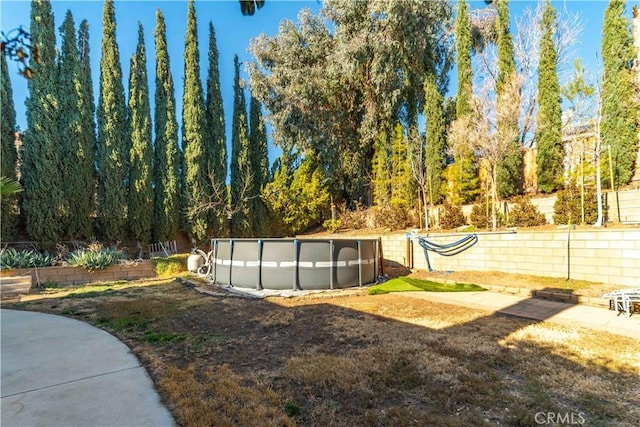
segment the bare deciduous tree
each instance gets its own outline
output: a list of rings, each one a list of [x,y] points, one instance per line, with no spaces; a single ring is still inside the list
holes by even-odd
[[[525,147],[531,147],[536,129],[538,66],[539,65],[541,32],[540,27],[544,10],[544,2],[539,2],[535,9],[527,7],[516,20],[516,33],[514,39],[514,54],[517,66],[517,72],[522,76],[521,101],[521,106],[519,114],[519,125],[520,129],[519,140]],[[573,67],[574,49],[582,33],[584,26],[580,13],[572,13],[565,9],[559,12],[554,40],[554,46],[558,56],[558,75],[561,82],[566,81],[569,77]]]
[[[409,145],[409,153],[408,157],[411,174],[419,189],[420,193],[425,221],[425,229],[429,229],[431,225],[429,219],[429,205],[428,201],[431,199],[428,195],[429,189],[428,175],[424,161],[425,155],[425,145],[423,139],[416,130],[409,133],[408,141]],[[433,209],[433,205],[431,202],[431,206]]]
[[[250,200],[261,196],[259,195],[251,195],[252,191],[252,185],[253,173],[247,171],[247,175],[243,181],[243,186],[239,192],[239,198],[233,205],[230,201],[229,189],[227,185],[223,185],[214,177],[213,173],[209,173],[210,191],[211,192],[196,200],[189,196],[188,205],[186,209],[186,218],[190,221],[206,212],[215,211],[222,211],[225,218],[230,219],[235,214],[248,208]]]
[[[526,8],[516,20],[516,30],[514,34],[514,57],[516,64],[516,69],[522,83],[520,89],[520,108],[518,112],[520,130],[518,139],[524,147],[532,147],[536,127],[537,103],[537,81],[541,33],[540,24],[544,10],[544,3],[540,2],[535,8]],[[479,10],[484,12],[480,13],[476,11],[472,17],[472,25],[474,29],[481,28],[485,38],[482,49],[476,48],[476,53],[474,57],[474,85],[476,95],[482,96],[483,89],[477,90],[487,86],[487,79],[495,86],[498,74],[497,63],[497,54],[495,46],[491,45],[493,31],[490,25],[495,25],[495,12],[491,8]],[[559,11],[554,42],[555,48],[558,55],[558,71],[561,84],[570,78],[573,65],[574,49],[582,33],[584,26],[580,12],[573,13],[565,9]]]
[[[472,150],[480,160],[480,166],[485,169],[487,178],[490,188],[492,203],[492,229],[497,229],[497,206],[498,202],[497,183],[497,173],[500,162],[513,153],[514,147],[510,142],[516,137],[515,133],[507,135],[498,132],[496,124],[499,120],[509,117],[513,117],[518,111],[519,104],[518,99],[522,83],[520,75],[513,74],[510,80],[506,82],[499,103],[492,95],[490,86],[484,86],[483,95],[474,97],[473,112],[469,115],[456,120],[452,124],[449,131],[449,140],[452,144],[454,152],[458,150]]]

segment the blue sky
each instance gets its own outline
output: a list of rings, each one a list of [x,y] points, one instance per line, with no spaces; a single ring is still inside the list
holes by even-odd
[[[242,63],[251,60],[247,50],[250,39],[262,33],[272,35],[277,33],[281,19],[297,20],[297,14],[301,8],[307,7],[317,12],[322,5],[317,0],[299,1],[267,0],[264,7],[253,16],[242,16],[238,0],[209,0],[195,2],[198,21],[199,44],[201,57],[200,63],[203,85],[205,84],[208,65],[208,22],[212,21],[215,29],[220,57],[220,69],[227,129],[227,140],[230,141],[230,133],[233,97],[233,56],[237,53]],[[147,55],[151,102],[153,102],[155,67],[155,51],[153,35],[156,8],[160,8],[165,16],[169,52],[178,105],[177,115],[181,117],[181,103],[183,80],[183,54],[186,25],[187,1],[159,1],[145,0],[129,1],[115,0],[117,36],[125,87],[127,91],[130,57],[134,53],[137,40],[137,22],[141,22],[144,28]],[[580,11],[585,28],[581,42],[576,48],[577,56],[581,57],[587,68],[595,67],[597,54],[600,50],[603,15],[607,2],[603,0],[556,0],[551,3],[558,9],[565,7],[570,11]],[[83,19],[87,19],[90,25],[91,59],[96,103],[98,98],[102,11],[103,1],[52,1],[57,28],[61,25],[67,9],[71,10],[77,27]],[[21,25],[28,29],[30,18],[30,1],[0,0],[0,28],[5,32]],[[17,75],[17,69],[14,64],[9,64],[18,124],[22,129],[26,128],[24,101],[27,95],[26,81]],[[525,7],[535,7],[537,1],[525,0],[511,0],[511,16],[513,21]],[[472,8],[484,7],[484,1],[471,1]],[[630,17],[631,7],[635,2],[628,2],[627,9]],[[271,161],[279,150],[272,150]],[[57,35],[58,45],[61,38]],[[455,87],[455,79],[451,82]]]

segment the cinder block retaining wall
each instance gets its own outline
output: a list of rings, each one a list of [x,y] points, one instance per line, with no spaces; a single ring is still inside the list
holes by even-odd
[[[640,287],[640,230],[610,230],[605,229],[590,231],[540,231],[505,233],[479,233],[478,243],[466,251],[451,257],[446,257],[430,252],[429,257],[433,269],[444,271],[450,270],[457,271],[469,270],[486,271],[496,271],[552,277],[560,277],[592,281],[615,285]],[[384,258],[410,267],[411,255],[407,253],[407,237],[403,234],[381,235]],[[413,255],[413,268],[426,270],[427,266],[422,248],[416,240],[408,243]],[[433,234],[423,234],[431,241],[441,244],[455,242],[465,234]]]
[[[0,275],[4,277],[15,276],[31,276],[33,285],[37,284],[38,278],[41,284],[49,282],[68,285],[107,281],[140,279],[156,276],[153,264],[150,260],[142,260],[133,265],[127,265],[123,264],[111,266],[101,270],[97,270],[90,272],[83,268],[65,266],[28,269],[3,270]]]

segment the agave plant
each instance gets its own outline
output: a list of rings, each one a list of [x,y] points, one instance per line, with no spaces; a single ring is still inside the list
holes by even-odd
[[[50,253],[46,252],[41,252],[30,250],[32,251],[24,251],[21,267],[25,268],[34,267],[47,267],[52,265],[53,257]]]
[[[18,182],[5,176],[0,176],[0,196],[8,196],[22,191],[22,188]]]
[[[12,248],[6,248],[0,251],[0,268],[5,269],[40,267],[47,267],[53,265],[53,256],[47,252],[40,252],[33,250],[29,250],[17,251]]]
[[[87,268],[85,269],[92,270],[103,269],[115,264],[125,258],[124,254],[121,250],[104,248],[98,250],[84,249],[80,249],[70,253],[66,259],[69,264],[73,266]]]
[[[0,269],[11,269],[18,268],[20,259],[19,253],[15,249],[11,248],[3,248],[0,252]]]

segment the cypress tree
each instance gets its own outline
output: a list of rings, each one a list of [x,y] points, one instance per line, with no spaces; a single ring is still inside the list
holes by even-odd
[[[16,121],[16,116],[13,99],[13,93],[6,58],[4,54],[0,54],[0,76],[1,82],[0,91],[0,112],[2,119],[0,122],[0,141],[1,145],[0,158],[0,176],[15,180],[17,179],[16,171],[17,165],[17,152],[15,143]],[[0,236],[2,240],[7,241],[14,238],[16,234],[16,221],[15,214],[17,199],[17,195],[2,196],[0,201],[1,205]]]
[[[186,231],[189,236],[198,240],[204,239],[208,235],[207,210],[203,208],[210,202],[207,197],[210,181],[208,175],[206,136],[207,138],[204,100],[200,75],[196,14],[193,0],[188,2],[187,28],[184,58],[185,64],[182,121],[182,145],[184,152],[184,189],[187,212],[191,212],[188,216],[186,223]]]
[[[126,222],[128,163],[129,152],[125,100],[118,46],[116,40],[116,30],[115,13],[113,0],[106,0],[103,9],[103,36],[101,49],[100,78],[100,90],[97,115],[98,129],[97,157],[98,175],[97,198],[97,214],[98,230],[101,237],[109,241],[120,241],[124,239],[127,231]]]
[[[412,203],[411,186],[412,182],[409,161],[408,145],[404,134],[402,124],[396,123],[393,133],[391,145],[392,150],[390,159],[391,169],[391,199],[390,203],[393,208],[410,208]]]
[[[165,20],[159,8],[156,13],[155,45],[156,49],[155,117],[154,170],[154,225],[153,229],[155,241],[163,241],[175,236],[180,226],[180,187],[179,183],[180,159],[180,153],[178,143],[178,128],[174,88],[167,47]]]
[[[262,236],[266,234],[267,216],[267,211],[266,206],[260,196],[269,179],[269,171],[268,150],[266,132],[261,110],[261,103],[251,95],[250,104],[249,122],[250,132],[249,152],[250,164],[250,169],[254,174],[251,187],[251,216],[253,224],[253,236]]]
[[[443,98],[436,85],[435,76],[429,74],[425,81],[425,109],[424,113],[426,121],[425,167],[427,176],[427,191],[430,196],[430,200],[432,204],[439,202],[441,198],[441,189],[443,182],[442,178],[445,165],[446,128],[443,107]]]
[[[455,28],[455,36],[457,60],[457,76],[458,82],[457,86],[456,107],[456,113],[457,117],[461,117],[471,112],[472,88],[473,71],[471,63],[472,41],[472,37],[471,26],[468,14],[468,7],[465,0],[459,0]]]
[[[41,62],[30,64],[33,71],[33,77],[28,84],[30,94],[26,102],[26,116],[28,129],[25,133],[22,174],[24,191],[22,202],[22,210],[25,217],[27,235],[33,240],[51,242],[60,241],[63,215],[63,180],[59,148],[63,144],[59,129],[60,113],[58,87],[58,69],[56,63],[55,33],[54,20],[50,2],[42,0],[33,0],[31,8],[31,33],[32,43],[38,47]]]
[[[84,90],[83,86],[84,82],[72,13],[68,10],[60,30],[62,38],[62,45],[59,63],[60,76],[59,81],[60,95],[59,102],[61,111],[60,120],[60,132],[63,137],[61,144],[58,148],[61,156],[61,171],[64,177],[63,185],[64,213],[62,225],[63,237],[67,239],[86,239],[92,236],[92,225],[91,221],[93,192],[92,179],[93,145],[87,146],[83,135],[82,110],[85,106],[82,100]]]
[[[459,118],[471,113],[473,96],[472,87],[473,74],[471,58],[473,44],[470,19],[468,13],[468,6],[465,0],[459,0],[455,31],[457,62],[458,71],[457,76],[458,80],[455,113]],[[451,167],[456,170],[454,174],[456,181],[455,185],[461,200],[468,201],[473,200],[479,191],[478,173],[473,150],[460,150],[455,159],[455,164]],[[431,174],[429,178],[436,181],[432,182],[430,192],[434,193],[434,202],[439,200],[442,192],[442,181]],[[445,166],[443,157],[440,175],[442,175]],[[438,169],[438,165],[427,164],[428,169],[434,166]],[[425,90],[428,84],[425,83]],[[431,147],[438,149],[440,147]]]
[[[207,83],[206,115],[207,129],[211,134],[209,140],[207,157],[209,174],[211,178],[211,196],[218,204],[210,213],[209,220],[214,236],[222,236],[227,233],[226,226],[227,217],[225,212],[226,196],[227,159],[225,124],[219,72],[219,56],[213,23],[209,22],[209,63]],[[218,200],[223,196],[223,200]]]
[[[151,236],[151,230],[153,219],[152,167],[151,120],[147,71],[146,51],[144,43],[144,34],[142,24],[139,22],[137,49],[131,60],[129,86],[128,119],[130,140],[131,138],[129,187],[128,196],[128,222],[131,235],[137,242],[149,243]]]
[[[232,151],[230,184],[231,188],[231,205],[233,212],[231,223],[231,237],[248,237],[252,232],[252,226],[249,215],[248,194],[254,174],[250,169],[249,148],[249,135],[246,114],[246,104],[244,90],[240,82],[238,56],[234,55],[234,104],[232,128]]]
[[[373,174],[372,185],[373,183],[373,204],[380,206],[389,204],[391,200],[391,184],[390,143],[386,129],[382,129],[378,136],[374,148],[374,154],[372,162]]]
[[[80,62],[80,93],[78,98],[80,117],[80,133],[77,145],[77,160],[79,164],[77,171],[78,176],[77,180],[79,186],[76,190],[78,194],[76,205],[80,211],[87,212],[88,223],[78,228],[84,230],[86,226],[90,234],[84,237],[93,236],[93,218],[95,211],[96,172],[95,168],[96,152],[96,142],[95,107],[90,63],[89,26],[87,20],[83,20],[80,24],[78,39],[78,51]]]
[[[553,41],[556,25],[556,12],[549,0],[547,0],[541,23],[542,35],[540,46],[539,77],[538,82],[538,104],[536,141],[537,151],[536,157],[537,173],[537,186],[543,192],[548,193],[553,192],[562,186],[564,151],[561,134],[561,97],[557,69],[558,58]]]
[[[611,0],[605,12],[602,43],[602,54],[604,69],[602,87],[602,111],[601,138],[603,149],[611,149],[614,181],[616,187],[629,183],[634,174],[635,161],[637,154],[638,135],[637,122],[638,108],[634,98],[635,94],[633,75],[631,67],[636,55],[629,20],[625,16],[625,0]],[[603,174],[603,182],[609,186],[609,180],[604,178],[610,176],[608,161],[603,161],[604,169]]]
[[[513,42],[509,27],[510,22],[508,0],[498,0],[497,5],[498,15],[496,24],[498,57],[498,78],[496,84],[497,103],[514,101],[511,99],[505,99],[503,87],[516,74]],[[503,197],[509,197],[522,192],[523,182],[523,160],[518,139],[514,139],[508,142],[513,145],[512,154],[506,156],[502,162],[498,165],[497,184],[499,194]],[[504,120],[499,120],[497,126],[498,138],[503,138],[507,135],[515,134],[511,131],[518,128],[518,117],[511,117]]]

